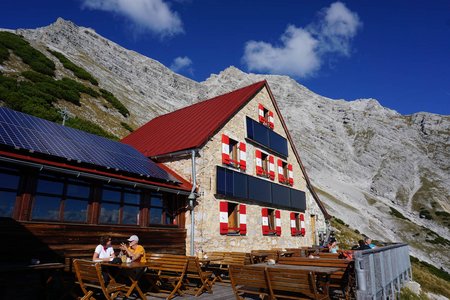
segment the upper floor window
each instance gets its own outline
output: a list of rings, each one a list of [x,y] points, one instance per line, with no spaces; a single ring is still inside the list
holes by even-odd
[[[7,168],[0,168],[0,217],[12,217],[16,200],[17,193],[19,188],[20,176],[16,170]]]
[[[258,105],[258,110],[259,122],[272,129],[274,128],[274,123],[273,112],[269,110],[261,104]]]
[[[287,184],[292,186],[293,184],[293,170],[292,165],[287,163],[288,162],[283,161],[280,159],[278,159],[278,178],[280,183]]]
[[[238,168],[244,171],[246,170],[246,144],[235,140],[224,134],[222,134],[222,163],[233,167]]]

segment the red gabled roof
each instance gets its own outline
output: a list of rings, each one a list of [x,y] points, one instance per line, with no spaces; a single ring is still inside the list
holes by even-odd
[[[243,88],[215,97],[158,117],[150,121],[123,139],[122,142],[131,145],[139,151],[148,157],[156,156],[179,151],[198,148],[204,144],[222,126],[244,105],[258,92],[266,85],[266,81],[261,81]]]

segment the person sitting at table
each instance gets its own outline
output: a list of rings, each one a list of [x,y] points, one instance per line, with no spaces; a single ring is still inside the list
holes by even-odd
[[[115,258],[115,254],[112,245],[112,240],[110,236],[109,235],[105,235],[101,237],[100,238],[100,244],[96,247],[94,252],[93,255],[92,260],[96,260],[109,261],[113,260]]]
[[[372,249],[371,245],[370,247],[371,243],[371,239],[367,237],[364,240],[364,244],[359,247],[358,250],[365,250]]]
[[[128,240],[129,244],[128,248],[124,243],[121,243],[121,247],[119,248],[125,252],[127,256],[131,258],[131,262],[138,262],[145,263],[146,261],[145,254],[145,250],[143,246],[139,245],[139,239],[137,235],[132,235]]]
[[[338,249],[339,249],[337,245],[337,242],[335,238],[330,238],[330,240],[328,244],[328,248],[330,253],[337,253]]]

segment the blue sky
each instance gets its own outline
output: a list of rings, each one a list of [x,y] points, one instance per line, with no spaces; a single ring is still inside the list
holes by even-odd
[[[382,105],[404,114],[409,114],[421,111],[450,115],[450,1],[428,0],[332,1],[310,0],[225,0],[40,0],[1,1],[0,28],[34,28],[48,25],[60,17],[72,21],[78,25],[93,28],[101,35],[125,47],[157,60],[181,74],[198,81],[203,81],[213,73],[218,73],[232,64],[245,72],[288,75],[315,92],[329,98],[352,100],[360,98],[376,98]]]

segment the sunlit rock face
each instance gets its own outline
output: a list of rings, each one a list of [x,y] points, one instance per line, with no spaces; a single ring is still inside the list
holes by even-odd
[[[197,82],[175,73],[157,61],[125,48],[98,35],[94,30],[77,26],[71,22],[59,18],[55,23],[38,29],[16,30],[34,46],[50,56],[45,50],[47,47],[61,52],[74,62],[89,71],[99,82],[99,86],[113,92],[132,114],[126,121],[137,127],[157,116],[261,80],[267,80],[309,175],[328,211],[362,233],[366,234],[377,240],[410,243],[412,255],[449,271],[450,267],[447,249],[450,245],[450,117],[422,112],[406,116],[382,106],[374,99],[362,99],[351,101],[331,99],[316,94],[289,77],[284,76],[247,74],[232,66],[202,82]],[[104,128],[112,132],[118,132],[113,128]],[[101,105],[94,102],[89,105]]]

